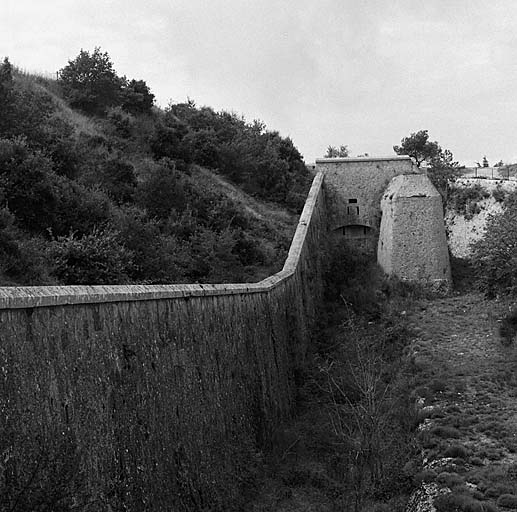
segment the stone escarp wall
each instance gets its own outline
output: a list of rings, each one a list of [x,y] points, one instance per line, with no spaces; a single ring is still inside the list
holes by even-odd
[[[266,446],[271,430],[289,414],[294,398],[296,368],[302,362],[322,289],[322,249],[326,234],[326,214],[321,173],[314,180],[283,270],[258,284],[219,285],[122,286],[2,288],[0,296],[0,510],[28,510],[44,498],[52,510],[59,504],[73,504],[79,508],[89,501],[89,510],[228,510],[239,505],[239,495],[253,477],[258,452]]]

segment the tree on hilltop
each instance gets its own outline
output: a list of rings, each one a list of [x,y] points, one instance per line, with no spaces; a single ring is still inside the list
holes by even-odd
[[[145,81],[132,79],[132,80],[126,82],[122,90],[122,108],[132,114],[138,114],[150,112],[154,104],[155,96],[151,92]]]
[[[72,106],[92,114],[103,114],[107,107],[119,104],[123,80],[117,76],[107,52],[101,52],[100,48],[96,47],[92,54],[82,49],[76,58],[68,62],[68,65],[59,71],[59,81]]]
[[[12,66],[7,57],[5,57],[3,62],[0,66],[0,113],[1,111],[0,120],[0,134],[7,132],[12,120],[12,115],[13,89]]]
[[[58,72],[58,79],[62,86],[64,92],[72,107],[80,109],[89,114],[101,115],[105,114],[107,108],[120,106],[126,111],[135,115],[150,112],[154,104],[154,96],[144,80],[129,80],[125,77],[119,77],[114,69],[113,65],[107,52],[101,52],[100,48],[96,47],[92,54],[82,49],[77,57],[66,66]]]
[[[428,130],[420,130],[419,132],[413,133],[408,137],[402,138],[400,146],[393,146],[394,151],[399,155],[408,155],[415,159],[417,166],[420,167],[423,162],[430,164],[438,156],[441,151],[439,144],[435,141],[429,141]]]
[[[459,167],[458,162],[454,161],[453,155],[450,150],[441,148],[437,141],[429,141],[428,130],[421,130],[407,137],[403,138],[400,146],[393,146],[394,151],[400,155],[408,155],[415,159],[417,166],[420,167],[423,163],[427,163],[427,174],[432,182],[441,194],[445,202],[447,199],[450,185],[459,175]]]

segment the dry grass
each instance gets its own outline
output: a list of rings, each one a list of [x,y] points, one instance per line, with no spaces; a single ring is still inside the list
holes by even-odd
[[[42,93],[49,96],[56,107],[56,116],[60,118],[74,128],[75,136],[78,137],[82,134],[90,136],[99,136],[101,133],[96,121],[70,108],[65,100],[61,99],[61,91],[55,75],[42,73],[41,74],[30,72],[16,67],[12,78],[20,89],[31,89],[37,92]]]

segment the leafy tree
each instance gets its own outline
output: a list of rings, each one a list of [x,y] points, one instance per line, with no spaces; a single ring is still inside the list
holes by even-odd
[[[101,166],[101,171],[100,186],[118,204],[130,202],[137,185],[137,181],[133,165],[119,157],[112,157],[105,161]]]
[[[10,140],[0,138],[0,197],[4,205],[14,214],[26,229],[33,231],[43,231],[54,223],[56,219],[57,195],[53,177],[52,160],[40,152],[31,150],[25,139],[19,138]]]
[[[136,115],[150,112],[154,104],[154,100],[155,96],[151,92],[145,81],[133,79],[125,84],[121,92],[122,106],[127,112]]]
[[[451,186],[461,174],[459,168],[458,162],[454,161],[453,155],[450,150],[442,150],[440,147],[440,152],[431,162],[430,166],[427,170],[427,174],[430,179],[442,196],[444,203],[447,202],[449,195]]]
[[[12,113],[13,87],[12,66],[6,56],[3,62],[0,66],[0,113],[1,111],[0,120],[0,135],[5,135],[10,125]]]
[[[517,290],[517,231],[515,227],[517,223],[517,194],[513,193],[505,200],[505,208],[502,213],[490,217],[487,223],[483,237],[472,245],[472,253],[471,257],[478,277],[481,289],[491,296],[501,293],[515,294]]]
[[[124,80],[118,77],[107,52],[101,52],[100,48],[96,47],[92,54],[82,49],[76,58],[68,62],[68,65],[59,71],[59,80],[72,107],[78,108],[88,113],[100,115],[104,114],[107,107],[120,104]]]
[[[107,119],[114,129],[114,135],[115,135],[121,138],[130,138],[132,135],[132,131],[135,124],[135,117],[120,106],[112,107],[107,109],[106,114]]]
[[[41,125],[41,146],[52,159],[54,169],[57,174],[71,178],[77,177],[81,160],[81,155],[75,139],[73,126],[54,113]]]
[[[185,198],[181,176],[179,172],[174,169],[174,162],[167,159],[163,159],[159,162],[148,162],[143,170],[145,174],[142,181],[138,185],[135,194],[135,200],[138,205],[146,209],[150,216],[160,219],[166,219],[174,210],[182,212],[185,207]]]
[[[429,141],[428,130],[420,130],[419,132],[413,133],[408,137],[402,138],[400,146],[393,146],[394,151],[399,155],[408,155],[415,159],[417,165],[419,168],[423,162],[430,163],[439,156],[441,149],[437,142]]]
[[[394,151],[398,154],[411,156],[415,160],[418,167],[425,163],[427,164],[427,174],[435,186],[442,196],[445,203],[447,201],[450,186],[460,174],[458,162],[454,161],[453,155],[451,151],[447,149],[443,150],[437,141],[429,141],[428,130],[421,130],[402,139],[400,146],[393,146]]]
[[[326,153],[323,157],[328,158],[349,157],[349,149],[347,145],[341,145],[339,148],[329,145]]]
[[[112,221],[115,228],[119,233],[118,240],[132,255],[132,265],[129,270],[131,280],[142,283],[171,283],[178,282],[182,276],[182,270],[179,265],[179,260],[186,259],[180,243],[174,236],[162,234],[158,220],[150,219],[146,211],[133,206],[125,206],[116,212]]]

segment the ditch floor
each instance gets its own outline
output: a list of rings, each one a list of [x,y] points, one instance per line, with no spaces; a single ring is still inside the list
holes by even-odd
[[[471,292],[442,298],[419,299],[399,315],[401,322],[406,323],[411,332],[411,343],[407,345],[405,357],[410,373],[411,399],[416,407],[414,435],[419,457],[407,469],[413,488],[417,490],[408,501],[407,488],[400,490],[400,502],[395,508],[393,497],[389,506],[378,502],[359,508],[365,512],[385,512],[389,510],[405,510],[409,512],[453,511],[476,512],[517,511],[517,342],[503,343],[499,335],[500,320],[516,305],[504,300],[488,300],[481,294]],[[244,508],[253,512],[317,512],[357,510],[346,496],[348,490],[340,482],[339,474],[328,472],[328,461],[337,453],[328,429],[324,408],[313,402],[310,408],[306,409],[278,434],[274,452],[267,464],[254,500]]]
[[[438,510],[484,511],[503,510],[517,510],[517,348],[515,342],[503,343],[499,335],[501,320],[515,306],[507,301],[487,300],[482,294],[468,293],[462,295],[420,302],[408,316],[409,324],[414,333],[410,356],[416,371],[415,399],[419,407],[419,424],[417,437],[422,448],[424,471],[419,475],[430,495],[442,494],[439,500],[435,500]],[[413,510],[433,510],[422,503],[426,501],[425,495],[419,507],[414,501]]]

